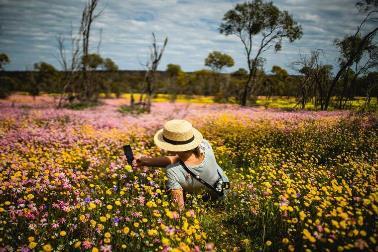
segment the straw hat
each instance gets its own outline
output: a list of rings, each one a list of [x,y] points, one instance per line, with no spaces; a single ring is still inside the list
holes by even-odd
[[[155,144],[160,148],[169,151],[173,151],[178,152],[190,150],[196,148],[201,142],[203,138],[202,134],[196,129],[192,127],[191,123],[185,120],[178,120],[174,119],[176,120],[171,120],[166,122],[163,129],[161,129],[155,134],[154,139]]]

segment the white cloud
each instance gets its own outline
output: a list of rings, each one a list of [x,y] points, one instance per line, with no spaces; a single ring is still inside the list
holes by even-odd
[[[131,0],[125,1],[107,0],[100,1],[99,10],[105,8],[103,13],[94,24],[92,31],[92,49],[95,50],[99,39],[99,30],[102,29],[102,40],[101,53],[106,57],[112,57],[122,69],[142,69],[139,62],[144,62],[148,57],[151,40],[151,33],[155,32],[160,44],[167,35],[169,40],[161,65],[160,69],[164,69],[166,64],[171,63],[180,64],[184,70],[191,71],[204,68],[203,62],[208,53],[213,50],[223,51],[233,55],[237,65],[232,70],[246,66],[244,52],[241,42],[234,36],[224,36],[217,30],[225,12],[233,7],[235,3],[244,1],[216,0]],[[86,0],[50,0],[48,6],[44,0],[22,0],[12,1],[0,0],[0,48],[10,55],[12,62],[7,69],[23,69],[25,65],[30,64],[39,59],[41,55],[48,61],[58,67],[56,59],[50,56],[56,45],[55,37],[60,33],[69,38],[71,22],[76,32],[80,19],[81,12]],[[290,60],[294,60],[300,51],[307,53],[314,48],[322,48],[327,51],[331,61],[336,58],[335,48],[332,44],[333,40],[353,31],[361,18],[354,7],[355,0],[275,0],[274,3],[281,9],[289,11],[298,22],[302,25],[304,33],[302,39],[291,44],[284,42],[283,51],[276,54],[271,51],[266,52],[264,56],[267,60],[266,69],[270,69],[273,64],[284,66],[288,65]],[[254,47],[258,44],[257,38],[254,42]],[[28,56],[22,57],[20,51]]]

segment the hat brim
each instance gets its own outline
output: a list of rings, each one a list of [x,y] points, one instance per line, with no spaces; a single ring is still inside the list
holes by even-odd
[[[187,144],[184,144],[176,145],[166,142],[163,138],[163,129],[161,129],[155,134],[154,138],[154,142],[158,147],[167,151],[178,152],[186,151],[191,150],[195,148],[200,144],[203,139],[202,135],[197,129],[193,128],[193,133],[194,137],[193,141]]]

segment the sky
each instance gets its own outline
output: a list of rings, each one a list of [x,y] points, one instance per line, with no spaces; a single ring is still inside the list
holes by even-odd
[[[142,70],[149,57],[153,31],[160,45],[167,36],[168,43],[158,70],[165,70],[167,65],[171,63],[180,65],[184,71],[194,71],[206,68],[203,63],[208,54],[213,51],[219,51],[229,54],[234,58],[235,66],[224,71],[230,72],[242,67],[246,69],[246,58],[242,44],[237,37],[220,34],[218,29],[224,15],[228,10],[245,1],[229,0],[99,0],[98,11],[103,10],[102,14],[95,22],[92,29],[90,44],[90,52],[98,52],[105,58],[112,58],[121,70]],[[78,28],[86,0],[0,0],[0,52],[4,52],[10,57],[11,63],[5,66],[5,70],[31,70],[36,62],[45,61],[60,69],[56,36],[61,35],[69,39],[72,26],[75,33]],[[311,50],[322,49],[324,63],[336,65],[338,56],[338,52],[333,43],[334,39],[341,38],[355,31],[362,18],[355,7],[356,0],[273,0],[274,4],[282,10],[287,10],[302,27],[303,35],[301,39],[292,43],[284,42],[281,52],[276,53],[272,50],[265,52],[263,56],[266,60],[264,67],[265,71],[269,73],[273,65],[278,65],[293,73],[292,62],[298,60],[300,54],[304,55],[309,54]],[[260,38],[256,36],[254,43],[258,43]],[[98,51],[100,36],[101,43]]]

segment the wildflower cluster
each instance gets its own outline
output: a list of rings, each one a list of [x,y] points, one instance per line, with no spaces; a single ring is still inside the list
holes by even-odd
[[[186,195],[186,209],[180,213],[165,189],[166,177],[163,169],[157,168],[134,169],[127,164],[121,148],[126,142],[132,145],[134,152],[152,156],[162,154],[152,143],[152,134],[167,118],[167,111],[176,117],[184,117],[180,105],[160,104],[154,107],[155,116],[145,115],[136,118],[122,116],[114,106],[107,105],[88,111],[55,110],[41,107],[12,107],[0,104],[0,251],[70,251],[75,250],[98,251],[177,251],[246,250],[333,251],[354,250],[377,251],[377,238],[378,187],[377,180],[378,140],[377,119],[373,115],[355,116],[340,112],[291,112],[259,111],[216,105],[189,108],[188,117],[211,143],[219,164],[230,178],[232,187],[224,202],[209,206],[201,202],[201,195]]]

